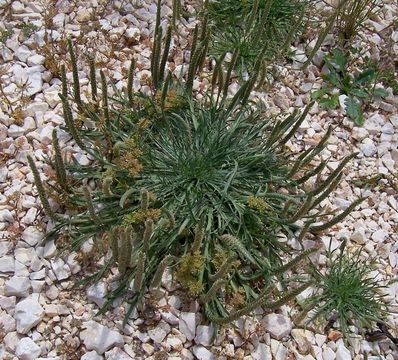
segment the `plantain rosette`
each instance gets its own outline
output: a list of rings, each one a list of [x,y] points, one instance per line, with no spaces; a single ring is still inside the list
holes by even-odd
[[[53,138],[54,156],[48,160],[54,170],[56,180],[46,191],[56,192],[68,210],[67,215],[55,214],[48,202],[47,195],[33,160],[29,159],[39,194],[47,214],[55,223],[47,238],[68,234],[71,250],[77,250],[89,239],[93,239],[100,257],[105,256],[104,266],[80,283],[99,281],[114,265],[119,269],[118,285],[110,294],[101,312],[106,311],[117,297],[123,297],[129,305],[125,321],[137,304],[141,304],[148,289],[155,292],[160,287],[163,273],[169,266],[175,279],[189,297],[196,298],[204,307],[208,319],[215,323],[226,323],[252,311],[259,306],[274,309],[289,301],[311,284],[309,275],[285,277],[285,273],[316,251],[317,247],[300,251],[292,250],[282,238],[295,236],[299,244],[307,236],[313,236],[336,224],[352,210],[361,200],[355,202],[343,212],[333,217],[323,211],[320,204],[339,183],[344,166],[355,154],[345,158],[337,169],[325,176],[326,162],[317,162],[316,157],[323,149],[330,134],[330,128],[319,144],[298,154],[292,154],[286,146],[308,114],[311,104],[300,114],[296,111],[286,118],[277,121],[265,119],[260,109],[248,100],[259,73],[254,74],[232,97],[227,95],[232,70],[217,62],[212,75],[201,72],[206,35],[195,43],[185,82],[177,82],[165,69],[170,43],[168,31],[162,55],[159,35],[155,36],[154,55],[152,59],[152,94],[132,93],[135,65],[132,61],[126,90],[108,95],[108,86],[103,71],[98,89],[94,59],[90,63],[91,100],[82,100],[75,56],[71,42],[69,46],[73,72],[73,90],[68,88],[64,67],[61,73],[63,81],[61,98],[63,103],[65,127],[81,150],[94,161],[89,165],[82,165],[73,158],[67,160],[62,153],[55,132]],[[198,101],[192,87],[196,72],[210,77],[210,86]]]

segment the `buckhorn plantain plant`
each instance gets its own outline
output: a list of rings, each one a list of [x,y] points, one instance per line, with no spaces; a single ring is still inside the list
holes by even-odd
[[[57,181],[50,192],[46,193],[33,159],[29,158],[38,191],[45,210],[55,225],[48,238],[62,235],[70,238],[70,249],[76,250],[88,240],[103,244],[105,262],[99,271],[85,278],[82,283],[97,281],[116,265],[120,275],[117,288],[110,292],[101,312],[106,311],[117,297],[124,297],[128,305],[125,322],[136,305],[142,304],[146,290],[156,291],[161,284],[163,273],[168,266],[187,294],[198,299],[204,307],[209,320],[217,324],[227,323],[262,306],[272,310],[289,301],[311,284],[309,277],[301,280],[284,276],[289,269],[305,260],[316,248],[294,253],[280,238],[280,234],[296,235],[301,242],[307,232],[318,234],[333,226],[349,213],[362,199],[357,200],[345,211],[337,215],[323,212],[320,204],[339,183],[343,168],[355,154],[344,159],[338,168],[328,175],[323,175],[326,161],[313,166],[312,161],[324,148],[331,128],[319,144],[299,154],[289,153],[285,147],[307,115],[311,104],[300,114],[296,112],[275,124],[262,118],[261,111],[251,107],[248,101],[251,90],[255,84],[258,71],[231,97],[226,96],[229,84],[220,64],[215,67],[210,88],[201,100],[196,100],[192,90],[193,78],[204,62],[207,37],[196,37],[185,82],[175,82],[166,68],[171,32],[166,33],[162,50],[162,34],[158,24],[155,31],[155,41],[152,59],[152,94],[133,93],[134,61],[131,66],[126,92],[109,96],[107,81],[102,71],[98,87],[96,71],[89,72],[93,99],[82,101],[76,62],[71,41],[69,47],[73,71],[73,90],[67,85],[63,66],[61,70],[63,83],[61,97],[64,108],[65,127],[77,144],[94,162],[84,166],[73,160],[67,162],[58,147],[56,133],[53,140],[55,156],[49,160],[55,170]],[[47,200],[55,191],[70,211],[67,216],[54,213]],[[282,281],[284,291],[276,290],[276,281]]]
[[[349,333],[349,325],[355,325],[363,334],[365,329],[372,329],[379,323],[384,323],[384,319],[387,312],[387,306],[380,291],[383,287],[377,279],[373,271],[376,270],[374,260],[370,260],[366,261],[362,259],[362,248],[352,253],[345,253],[346,243],[345,239],[339,247],[333,251],[329,250],[327,255],[329,263],[324,274],[312,267],[312,271],[317,283],[318,291],[313,295],[307,298],[303,306],[303,310],[296,319],[297,324],[301,323],[306,317],[307,322],[312,321],[319,317],[329,320],[325,328],[330,328],[338,323],[342,331],[346,337]]]
[[[330,4],[333,8],[332,12],[324,21],[324,25],[319,34],[316,42],[309,54],[307,59],[304,63],[302,69],[306,69],[311,62],[315,55],[322,45],[327,36],[336,30],[342,47],[346,46],[357,36],[360,29],[366,27],[366,21],[376,12],[379,5],[376,0],[339,0],[334,5]]]
[[[380,3],[376,0],[345,0],[343,6],[342,11],[338,11],[338,15],[336,21],[336,26],[339,33],[339,37],[343,44],[345,44],[358,34],[358,32],[361,28],[366,26],[365,23],[375,12]]]
[[[210,54],[217,58],[228,52],[235,54],[234,67],[240,74],[253,71],[256,60],[261,53],[266,62],[273,63],[278,58],[286,54],[291,43],[303,30],[308,19],[308,10],[311,4],[312,0],[251,0],[247,1],[233,0],[218,0],[205,3],[205,10],[211,30]]]

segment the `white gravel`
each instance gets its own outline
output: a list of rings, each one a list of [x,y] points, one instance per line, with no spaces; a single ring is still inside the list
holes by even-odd
[[[45,232],[52,226],[42,211],[26,156],[30,153],[45,175],[50,176],[44,158],[51,150],[51,134],[54,127],[58,129],[61,146],[75,152],[79,163],[89,164],[89,160],[58,126],[63,123],[62,108],[58,96],[60,80],[54,77],[51,67],[61,64],[62,39],[71,36],[82,55],[86,51],[97,51],[97,59],[105,63],[107,75],[119,90],[125,85],[127,69],[133,53],[139,65],[133,90],[149,91],[144,81],[150,74],[150,48],[156,10],[155,2],[150,0],[120,1],[18,1],[0,0],[0,31],[5,27],[14,33],[0,47],[0,79],[7,101],[2,101],[0,107],[0,337],[0,359],[159,359],[163,353],[170,359],[279,359],[331,360],[364,359],[398,359],[398,352],[388,339],[375,342],[354,338],[347,345],[341,338],[323,335],[316,326],[305,330],[295,328],[291,321],[293,309],[285,305],[278,313],[244,318],[236,322],[236,327],[222,328],[212,345],[213,328],[202,323],[197,303],[183,305],[169,272],[164,275],[162,284],[166,291],[152,320],[134,312],[126,327],[122,327],[124,307],[117,306],[106,315],[95,316],[111,286],[106,280],[81,292],[73,289],[74,277],[81,269],[74,253],[64,258],[55,258],[56,248],[53,241],[40,244]],[[331,158],[331,170],[346,155],[358,150],[358,156],[345,171],[345,177],[333,196],[321,205],[344,209],[348,203],[360,196],[369,196],[347,219],[321,238],[323,244],[336,247],[344,236],[348,238],[350,250],[364,244],[367,255],[378,258],[380,277],[385,282],[397,278],[398,248],[398,212],[397,189],[398,151],[398,97],[391,92],[385,101],[376,101],[367,109],[365,125],[359,129],[346,117],[342,96],[337,111],[327,111],[315,105],[301,127],[295,139],[287,144],[295,152],[318,142],[330,123],[336,127],[322,158]],[[321,62],[328,50],[327,46],[319,51],[305,73],[296,70],[307,57],[298,51],[291,65],[279,66],[280,77],[276,79],[272,92],[256,92],[255,97],[266,105],[267,114],[274,115],[302,107],[310,101],[310,92],[321,86]],[[372,58],[378,58],[387,40],[393,42],[392,51],[398,57],[398,31],[393,31],[388,40],[365,29],[357,41]],[[181,30],[181,36],[175,40],[173,70],[176,75],[188,69],[185,65],[187,38],[194,25],[192,17]],[[392,1],[385,1],[382,12],[367,22],[369,27],[381,32],[398,16],[396,4]],[[386,287],[387,298],[393,307],[397,306],[398,283]],[[45,21],[51,19],[52,30],[47,34],[55,46],[55,53],[45,46]],[[370,179],[377,175],[382,176],[368,191],[353,181]],[[166,26],[166,16],[171,15],[169,0],[162,10],[162,27]],[[88,85],[87,68],[82,65],[80,74],[83,87]],[[398,318],[393,312],[388,319],[391,329],[398,328]],[[27,37],[22,31],[27,25],[35,26]],[[333,37],[328,37],[324,45],[333,44]],[[320,265],[326,262],[322,253],[318,259]],[[194,82],[194,89],[200,86],[199,80]],[[303,44],[297,44],[297,50],[303,50]],[[232,84],[231,93],[239,88]],[[111,44],[113,55],[109,58]]]

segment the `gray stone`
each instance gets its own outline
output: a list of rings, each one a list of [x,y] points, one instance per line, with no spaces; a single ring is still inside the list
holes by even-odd
[[[111,350],[107,351],[105,354],[105,358],[108,360],[131,360],[134,359],[124,352],[121,348],[116,347]]]
[[[216,358],[211,352],[204,347],[202,346],[194,346],[192,349],[192,351],[195,356],[198,360],[215,360]]]
[[[87,288],[86,294],[88,299],[96,304],[100,307],[106,302],[106,299],[105,299],[107,292],[106,284],[103,282],[99,282],[94,284]]]
[[[15,52],[15,55],[20,61],[25,62],[27,61],[28,57],[30,57],[32,54],[31,50],[26,46],[25,45],[21,45]]]
[[[3,256],[1,257],[0,258],[0,272],[5,273],[11,273],[15,271],[15,261],[13,257],[11,256]]]
[[[14,220],[14,218],[11,212],[7,209],[2,209],[4,210],[0,210],[0,222],[13,222]]]
[[[15,331],[16,327],[16,322],[14,318],[10,315],[4,312],[2,314],[0,311],[0,327],[1,325],[6,334],[7,333]]]
[[[80,338],[83,342],[87,350],[95,350],[97,353],[102,354],[109,349],[115,346],[121,347],[125,344],[123,338],[118,332],[110,330],[109,328],[91,320],[83,323],[85,330],[80,333]]]
[[[360,149],[363,155],[367,157],[370,157],[376,154],[377,152],[377,148],[371,140],[369,138],[369,141],[365,143],[361,144]]]
[[[256,349],[252,354],[253,358],[257,360],[272,360],[272,356],[271,351],[269,346],[263,343],[259,343],[258,347]]]
[[[213,326],[209,326],[199,325],[196,329],[195,343],[199,345],[208,346],[210,346],[211,342],[211,338],[212,338],[214,333],[214,329]]]
[[[310,91],[312,89],[313,85],[313,83],[309,82],[310,83],[305,83],[300,86],[300,89],[302,93],[306,93]]]
[[[272,313],[264,317],[263,324],[265,328],[270,334],[275,339],[279,340],[289,335],[292,329],[292,324],[289,318],[283,315]]]
[[[51,261],[52,267],[53,270],[56,277],[59,281],[64,280],[70,277],[71,274],[69,266],[66,264],[65,264],[63,260],[59,258],[60,259],[54,260],[56,261]]]
[[[164,322],[160,322],[155,328],[148,331],[148,333],[149,337],[153,340],[155,344],[160,344],[168,334],[171,330],[170,325]]]
[[[8,280],[5,285],[4,292],[6,296],[7,296],[27,297],[29,295],[29,291],[31,287],[30,280],[26,277],[13,276],[13,277]]]
[[[196,324],[195,313],[187,312],[181,312],[179,322],[179,330],[186,336],[189,341],[193,340],[195,336]]]
[[[39,65],[43,65],[45,61],[45,57],[39,54],[35,54],[31,56],[27,59],[27,62],[29,66]]]
[[[44,236],[44,234],[34,226],[29,226],[23,231],[22,236],[22,240],[24,241],[31,246],[34,246],[38,244],[38,242],[42,240]]]
[[[280,93],[281,94],[277,94],[273,99],[274,104],[283,110],[287,110],[289,107],[289,101],[288,97],[284,94]]]
[[[50,258],[54,256],[56,254],[56,250],[57,250],[55,245],[54,240],[50,240],[45,243],[43,251],[43,257],[46,258]]]
[[[29,76],[27,91],[30,97],[42,91],[42,87],[43,83],[41,74],[39,73],[35,73]]]
[[[352,358],[349,350],[342,344],[340,344],[336,352],[336,360],[351,360]]]
[[[9,332],[11,333],[7,333],[3,340],[3,344],[4,344],[6,350],[13,353],[15,352],[16,347],[20,340],[20,335],[17,334],[17,332]]]
[[[97,352],[93,350],[93,351],[88,352],[84,354],[81,358],[81,360],[102,360],[103,358],[102,356],[97,354]]]
[[[28,337],[23,337],[19,342],[16,347],[15,353],[17,357],[21,360],[32,360],[37,359],[41,352],[40,348],[33,340]]]
[[[15,308],[15,317],[17,324],[17,332],[21,334],[25,334],[39,323],[43,319],[44,315],[44,310],[42,307],[34,297],[29,297],[18,303]]]
[[[274,358],[274,360],[285,360],[287,356],[288,351],[286,347],[280,342],[274,339],[271,339],[271,352]]]
[[[15,307],[16,301],[16,297],[14,296],[8,297],[0,295],[0,308],[8,312],[11,310],[13,310]]]
[[[291,334],[295,340],[298,346],[298,351],[299,349],[300,354],[306,354],[310,353],[312,346],[312,340],[314,339],[313,335],[310,331],[302,329],[292,329]]]

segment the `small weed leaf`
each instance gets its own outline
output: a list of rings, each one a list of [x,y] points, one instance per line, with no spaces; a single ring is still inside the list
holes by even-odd
[[[376,74],[375,73],[374,69],[367,69],[358,74],[354,81],[354,85],[360,85],[368,83],[374,80]]]
[[[362,111],[360,102],[353,97],[352,96],[348,96],[345,101],[347,115],[352,119],[353,119],[356,124],[360,126],[364,125],[364,120],[363,111]]]
[[[339,100],[338,95],[331,95],[330,97],[326,97],[319,100],[319,104],[329,109],[336,109],[339,104]]]
[[[345,56],[341,50],[337,49],[336,48],[333,52],[333,59],[334,67],[335,67],[337,71],[342,72],[345,70],[347,64],[347,60]]]
[[[378,96],[379,97],[384,98],[388,97],[389,93],[385,89],[381,88],[375,88],[373,94],[374,96]]]
[[[325,62],[328,69],[328,73],[321,76],[327,82],[322,88],[316,91],[311,94],[312,98],[318,100],[320,105],[329,109],[335,109],[338,104],[338,99],[340,94],[348,95],[345,101],[347,114],[356,124],[361,127],[364,123],[364,117],[362,107],[365,102],[371,101],[374,96],[384,97],[388,96],[388,92],[381,88],[376,88],[377,72],[375,66],[371,64],[363,70],[355,77],[348,71],[349,51],[346,56],[340,49],[334,49],[331,54],[325,57]],[[335,88],[340,89],[338,94]]]

